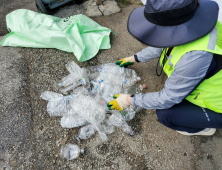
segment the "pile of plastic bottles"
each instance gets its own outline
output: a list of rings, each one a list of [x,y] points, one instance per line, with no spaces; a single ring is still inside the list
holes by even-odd
[[[66,64],[66,67],[70,74],[62,79],[58,85],[62,87],[61,91],[64,95],[50,91],[46,91],[41,94],[41,98],[48,101],[47,110],[50,116],[61,116],[61,126],[65,128],[73,128],[83,126],[79,131],[77,138],[79,141],[83,139],[88,139],[97,131],[103,141],[108,140],[107,134],[111,134],[115,131],[115,127],[121,128],[126,133],[130,135],[134,135],[134,132],[126,121],[131,120],[140,109],[131,105],[130,107],[121,112],[113,110],[108,110],[107,103],[113,100],[113,96],[119,93],[132,94],[141,93],[143,88],[142,84],[137,87],[133,85],[141,79],[139,78],[134,70],[126,68],[122,68],[112,63],[103,65],[93,66],[87,69],[85,68],[80,68],[75,62],[71,61]],[[63,147],[60,154],[69,159],[71,157],[62,155],[67,152]]]

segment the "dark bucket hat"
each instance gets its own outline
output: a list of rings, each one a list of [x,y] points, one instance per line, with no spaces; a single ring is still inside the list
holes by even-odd
[[[219,9],[218,5],[215,1],[205,0],[197,0],[148,0],[145,6],[137,8],[130,14],[128,21],[128,30],[131,35],[141,42],[149,46],[165,48],[166,47],[172,47],[182,45],[196,40],[208,34],[215,26],[217,21]]]

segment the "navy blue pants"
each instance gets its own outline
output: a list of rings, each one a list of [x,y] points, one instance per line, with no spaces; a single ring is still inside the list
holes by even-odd
[[[206,128],[222,128],[222,115],[221,113],[217,113],[213,111],[208,109],[202,108],[187,101],[188,100],[183,100],[182,102],[168,109],[161,109],[156,110],[156,113],[159,121],[164,125],[172,129],[180,131],[185,131],[189,133],[195,133],[200,131]]]

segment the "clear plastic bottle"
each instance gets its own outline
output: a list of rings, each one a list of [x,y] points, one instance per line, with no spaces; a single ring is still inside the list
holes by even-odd
[[[123,82],[124,79],[125,81],[125,76],[123,75],[116,75],[112,73],[108,73],[110,72],[106,73],[101,73],[97,79],[95,80],[99,81],[103,80],[104,83],[109,86],[113,86],[118,85],[122,86]]]
[[[95,132],[95,130],[92,124],[88,124],[90,125],[87,125],[83,127],[79,130],[78,136],[75,138],[79,141],[83,139],[87,139],[91,137]]]
[[[40,95],[41,98],[45,100],[49,100],[54,98],[63,97],[63,95],[61,94],[49,91],[45,91],[41,93],[43,94]]]
[[[66,65],[67,70],[71,73],[70,74],[62,79],[60,83],[58,84],[61,88],[63,86],[65,87],[70,85],[74,83],[82,78],[83,78],[83,77],[88,79],[89,73],[89,71],[88,70],[84,68],[80,68],[74,61],[69,61]]]
[[[105,118],[101,124],[101,131],[105,133],[106,134],[110,134],[114,132],[115,131],[115,127],[110,123],[109,119],[110,115],[107,114]]]
[[[72,100],[74,96],[72,95],[68,96],[54,98],[51,98],[48,102],[47,106],[47,110],[49,114],[51,117],[56,116],[62,116],[66,114],[68,114],[69,111],[71,111],[70,102],[70,100]]]
[[[61,150],[60,155],[65,158],[65,159],[70,160],[78,158],[81,153],[84,153],[84,149],[81,149],[77,146],[79,145],[71,144],[67,144],[61,148]]]
[[[62,93],[66,95],[69,94],[67,92],[73,89],[74,89],[82,84],[81,82],[77,82],[61,90]]]
[[[98,73],[100,72],[96,73],[89,74],[89,79],[92,80],[96,80],[99,76],[100,74]]]
[[[91,83],[93,86],[92,92],[95,94],[99,92],[101,93],[101,89],[102,89],[104,85],[103,80],[98,81],[92,80],[91,79]]]
[[[97,125],[93,125],[95,130],[97,131],[100,137],[103,141],[107,141],[108,139],[108,138],[105,132],[103,132],[103,130],[101,126],[101,124],[95,124]]]
[[[72,128],[82,126],[87,124],[88,123],[85,119],[78,115],[79,114],[73,113],[75,114],[68,114],[64,115],[61,119],[61,126],[64,128]]]
[[[75,82],[71,85],[61,90],[62,93],[67,95],[68,93],[67,92],[71,90],[76,88],[77,87],[81,85],[85,87],[89,87],[89,84],[87,79],[85,78],[80,79],[79,81]]]
[[[71,106],[74,111],[85,119],[90,123],[94,124],[98,124],[102,122],[104,120],[105,116],[105,108],[104,104],[99,103],[95,98],[89,95],[81,94],[83,93],[78,93],[77,95],[76,93],[74,100],[71,100]]]
[[[117,65],[113,63],[107,63],[109,64],[104,64],[102,67],[102,72],[108,72],[118,75],[124,75],[125,73],[125,68],[124,67],[120,67]]]
[[[96,65],[98,66],[93,66],[89,67],[89,70],[90,74],[100,74],[98,73],[102,72],[102,65]]]
[[[99,66],[95,66],[91,69],[94,71],[96,70],[96,71],[100,70],[101,71],[99,75],[96,80],[93,80],[94,84],[93,83],[94,89],[92,90],[97,91],[95,90],[99,91],[102,96],[104,92],[107,97],[107,95],[104,91],[106,90],[103,90],[104,88],[108,89],[113,89],[117,86],[119,86],[125,88],[131,87],[133,85],[138,81],[142,79],[141,78],[137,76],[136,72],[135,71],[131,69],[127,69],[121,68],[115,65],[111,64],[107,64]],[[102,80],[104,85],[102,87],[102,84],[99,85],[98,82],[101,82]],[[120,93],[120,91],[117,92]],[[93,74],[95,74],[94,72]]]
[[[125,121],[127,121],[132,120],[135,116],[136,113],[142,110],[142,108],[136,107],[132,105],[131,104],[128,108],[120,112],[122,115]]]
[[[141,78],[139,77],[132,77],[128,78],[124,78],[126,79],[123,81],[123,88],[129,88],[129,87],[134,85],[136,82],[141,80]]]
[[[119,111],[112,111],[113,114],[109,117],[109,119],[110,123],[117,127],[119,127],[126,133],[130,135],[134,135],[134,132],[131,128],[126,122],[123,118]]]
[[[108,102],[112,101],[113,99],[114,101],[113,97],[115,94],[119,94],[121,92],[122,88],[122,87],[117,85],[113,86],[106,85],[103,90],[103,92],[102,97]]]
[[[110,80],[104,77],[102,78],[105,78],[99,81],[91,81],[91,85],[92,83],[94,87],[92,90],[93,93],[97,93],[103,97],[107,102],[111,102],[109,101],[113,100],[113,96],[116,94],[120,93],[122,89],[122,86],[115,83],[114,79],[110,79]],[[111,76],[110,78],[112,78]]]
[[[74,61],[70,61],[66,64],[66,68],[71,74],[76,75],[80,75],[81,78],[84,74],[85,70],[84,68],[80,68],[78,64],[77,65]]]
[[[76,81],[78,80],[78,76],[76,77],[75,75],[71,74],[69,74],[69,75],[63,78],[62,79],[60,83],[57,85],[60,87],[64,87],[62,86],[66,87],[72,84]]]
[[[125,68],[124,71],[125,74],[123,75],[126,77],[136,77],[134,78],[138,77],[136,72],[132,69]]]
[[[92,66],[89,68],[90,74],[99,73],[107,73],[120,74],[124,74],[124,68],[122,68],[113,63],[108,63],[108,64],[93,66]]]
[[[123,93],[126,94],[137,94],[142,92],[143,88],[143,86],[142,85],[138,85],[138,87],[134,86],[124,89],[123,88]]]
[[[136,113],[133,109],[129,108],[126,109],[122,111],[121,112],[122,115],[125,121],[127,121],[131,120],[135,117],[135,113]]]
[[[89,70],[90,74],[98,73],[102,74],[100,73],[112,73],[114,75],[122,76],[130,78],[131,77],[137,77],[137,76],[136,72],[132,69],[121,67],[120,67],[117,65],[113,63],[109,63],[107,64],[95,66],[90,67]]]
[[[90,88],[86,88],[83,86],[80,86],[76,87],[74,90],[73,88],[73,92],[70,94],[84,93],[82,94],[90,95],[91,91],[91,89]]]

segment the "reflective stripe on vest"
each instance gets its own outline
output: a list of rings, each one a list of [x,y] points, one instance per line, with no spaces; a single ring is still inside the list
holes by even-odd
[[[160,60],[162,66],[164,65],[163,69],[169,78],[174,69],[176,64],[183,55],[190,51],[200,50],[201,51],[207,51],[216,54],[222,55],[222,26],[219,21],[218,21],[214,29],[207,35],[193,42],[183,45],[175,47],[173,49],[170,55],[166,61],[165,64],[163,63],[164,55],[163,53]],[[219,113],[222,113],[222,79],[222,70],[221,70],[213,76],[208,79],[205,79],[190,95],[185,98],[192,103],[204,108],[207,108]]]

